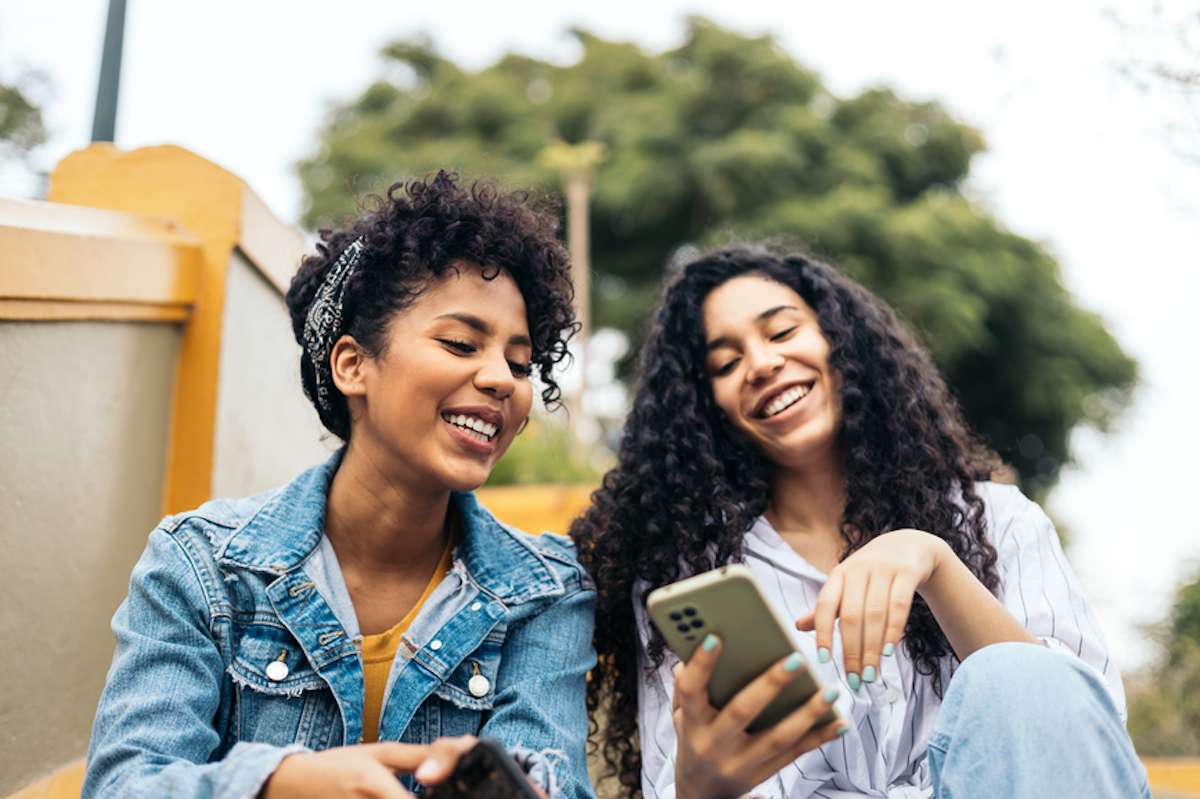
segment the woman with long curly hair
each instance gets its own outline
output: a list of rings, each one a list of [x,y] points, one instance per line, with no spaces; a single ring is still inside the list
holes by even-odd
[[[566,253],[558,241],[556,214],[534,209],[525,196],[478,184],[468,189],[441,172],[435,178],[396,184],[366,213],[341,230],[328,231],[300,266],[286,297],[300,356],[300,379],[325,428],[346,443],[331,457],[277,490],[237,500],[216,500],[166,519],[153,531],[113,623],[118,645],[93,728],[83,795],[157,797],[402,797],[445,780],[476,736],[487,735],[507,747],[550,798],[587,799],[585,678],[595,659],[591,645],[594,592],[564,536],[530,536],[500,524],[473,496],[530,414],[535,370],[550,408],[560,399],[553,372],[576,329]]]
[[[883,302],[830,266],[804,256],[736,246],[714,252],[686,265],[666,290],[642,354],[639,379],[615,466],[571,530],[582,562],[597,582],[596,668],[589,685],[588,704],[601,726],[601,751],[629,797],[723,799],[745,795],[768,797],[1148,796],[1144,775],[1123,728],[1124,700],[1120,679],[1047,516],[1014,487],[989,481],[999,461],[973,437],[932,362]],[[707,683],[724,644],[709,634],[681,664],[647,620],[644,602],[651,589],[736,561],[747,564],[777,612],[795,621],[794,654],[770,668],[719,709],[709,705]],[[807,662],[822,687],[808,703],[766,730],[750,734],[745,728]],[[832,707],[840,719],[822,727],[813,723]]]

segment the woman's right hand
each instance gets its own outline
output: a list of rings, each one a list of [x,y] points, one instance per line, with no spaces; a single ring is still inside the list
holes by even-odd
[[[325,797],[333,799],[410,799],[411,795],[398,780],[396,774],[415,772],[417,779],[426,784],[436,784],[451,773],[459,758],[476,743],[473,737],[466,736],[459,738],[445,738],[428,745],[383,742],[339,747],[317,752],[299,753],[285,757],[270,777],[260,795],[264,799],[297,799]]]
[[[780,661],[747,685],[719,712],[708,701],[708,683],[722,649],[721,641],[711,634],[695,651],[688,663],[676,667],[673,697],[673,718],[677,736],[676,789],[677,799],[728,799],[745,794],[801,755],[836,738],[847,729],[839,719],[814,729],[815,722],[830,709],[838,691],[832,687],[817,692],[810,700],[771,727],[751,735],[744,730],[798,673],[803,661],[797,653]]]

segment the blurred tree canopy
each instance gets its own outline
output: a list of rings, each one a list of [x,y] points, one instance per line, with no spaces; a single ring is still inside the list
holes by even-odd
[[[35,103],[19,85],[0,82],[0,153],[7,157],[23,159],[34,149],[45,142],[46,132],[40,108]]]
[[[985,149],[981,135],[934,103],[909,101],[882,87],[839,99],[768,36],[749,37],[691,17],[682,46],[659,54],[575,30],[583,54],[575,64],[559,65],[512,53],[481,71],[467,71],[441,56],[428,40],[405,40],[385,47],[386,75],[331,113],[315,153],[298,165],[306,202],[303,223],[311,228],[335,224],[354,211],[358,196],[384,188],[397,178],[454,166],[467,178],[494,177],[513,185],[556,193],[560,182],[538,155],[551,143],[601,142],[607,154],[595,177],[591,208],[595,324],[623,329],[636,344],[665,272],[695,248],[737,239],[791,240],[833,260],[893,304],[929,347],[977,430],[1018,470],[1024,489],[1041,496],[1069,458],[1068,433],[1082,421],[1104,428],[1127,401],[1138,371],[1096,315],[1077,306],[1063,286],[1055,259],[1043,245],[1012,233],[960,190],[973,156]]]

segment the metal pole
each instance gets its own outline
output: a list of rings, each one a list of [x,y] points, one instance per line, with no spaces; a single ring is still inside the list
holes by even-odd
[[[110,0],[109,5],[95,109],[91,140],[95,142],[100,141],[111,142],[115,141],[115,127],[121,67],[125,20],[126,0]]]

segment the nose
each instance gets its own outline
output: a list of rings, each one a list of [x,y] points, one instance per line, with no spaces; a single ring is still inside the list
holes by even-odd
[[[747,363],[747,380],[752,383],[757,383],[773,376],[784,366],[784,357],[770,348],[757,344],[750,344],[745,350],[743,355]]]
[[[474,377],[474,385],[481,391],[498,400],[507,399],[515,389],[516,382],[509,364],[503,353],[496,351],[483,360]]]

